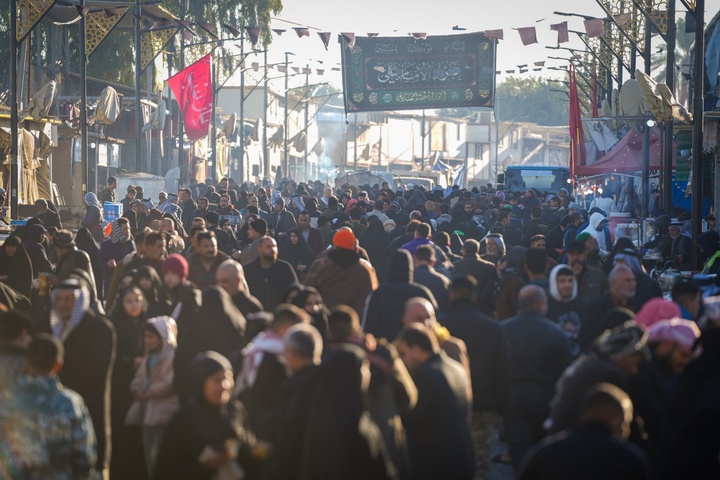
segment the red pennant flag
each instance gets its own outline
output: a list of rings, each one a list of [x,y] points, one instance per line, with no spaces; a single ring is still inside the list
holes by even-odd
[[[569,42],[568,23],[566,22],[561,22],[561,23],[550,25],[551,30],[558,31],[558,44]]]
[[[517,28],[522,42],[525,46],[532,44],[537,43],[536,29],[533,25],[532,27]]]
[[[286,73],[287,71],[287,67],[283,65],[278,65],[277,68],[278,72],[282,73]]]
[[[184,120],[185,133],[190,140],[197,140],[208,134],[212,113],[212,104],[213,88],[211,74],[211,56],[207,55],[167,80],[168,85],[176,98]]]
[[[322,69],[317,69],[317,74],[322,76],[323,74],[324,76],[324,71],[326,70]]]
[[[483,32],[486,38],[503,40],[502,39],[504,38],[504,33],[502,29],[497,29],[499,30],[486,30]]]
[[[232,25],[223,22],[222,26],[232,34],[235,39],[241,35],[241,31],[239,29]]]
[[[545,65],[545,61],[538,61],[534,62],[534,64],[536,67],[541,67]]]
[[[353,33],[341,33],[341,35],[345,41],[348,46],[348,47],[353,48],[355,44],[355,34]]]
[[[604,23],[602,19],[594,19],[584,20],[584,24],[587,36],[591,38],[605,35]]]
[[[512,74],[516,71],[513,69],[509,70],[505,70],[505,73],[508,74]]]
[[[613,18],[620,28],[625,29],[630,28],[632,25],[632,18],[630,13],[621,13],[623,14],[615,15]]]
[[[298,37],[299,38],[304,37],[302,36],[309,37],[309,30],[308,28],[300,27],[293,27]]]
[[[425,32],[421,33],[413,33],[409,34],[411,35],[416,39],[424,39],[427,37],[427,33],[423,33]]]
[[[273,29],[271,30],[279,36],[280,36],[287,30],[285,29]]]
[[[308,75],[312,73],[312,69],[310,68],[303,68],[302,71],[303,74]]]
[[[216,38],[220,38],[216,34],[214,26],[209,23],[203,22],[197,22],[197,25],[207,32],[212,36]]]
[[[294,73],[297,74],[300,72],[300,68],[298,67],[291,67]]]
[[[367,36],[371,38],[376,37],[380,34],[378,33],[367,33]]]
[[[322,41],[324,45],[326,50],[328,50],[329,42],[331,36],[331,32],[318,32],[318,34]]]
[[[183,29],[182,34],[183,40],[186,41],[190,42],[193,41],[194,37],[194,33],[193,32],[189,30]]]
[[[259,27],[246,27],[246,33],[247,31],[249,37],[252,44],[252,45],[256,45],[257,44],[259,39],[260,29]]]
[[[258,62],[254,62],[251,64],[251,68],[255,71],[257,72],[259,69],[259,64]]]

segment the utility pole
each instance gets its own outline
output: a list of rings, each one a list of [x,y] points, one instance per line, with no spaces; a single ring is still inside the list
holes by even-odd
[[[86,41],[85,34],[85,16],[81,14],[79,24],[80,86],[80,96],[81,100],[80,117],[80,124],[81,140],[80,144],[81,154],[82,176],[82,190],[87,193],[95,190],[94,175],[91,175],[91,169],[88,152],[88,137],[87,114],[87,84],[86,80],[87,60],[85,50],[85,45]],[[84,0],[80,0],[80,7],[84,6]],[[96,152],[98,147],[96,144]]]
[[[650,126],[646,120],[643,126],[642,158],[643,164],[641,183],[641,210],[643,219],[648,218],[649,214],[648,210],[649,194],[649,179],[650,157]],[[651,51],[651,22],[646,21],[645,26],[644,53],[644,69],[646,74],[650,75]]]
[[[180,168],[181,176],[181,182],[185,170],[184,165],[185,160],[184,149],[184,122],[182,112],[178,111],[178,167]],[[184,70],[185,66],[185,51],[184,30],[180,37],[180,55],[178,72]],[[185,20],[187,9],[187,0],[180,0],[180,16],[182,21],[185,22]],[[169,102],[170,100],[170,93],[169,95]],[[189,183],[189,177],[187,180]]]
[[[288,98],[289,92],[288,81],[289,55],[295,55],[291,52],[285,52],[285,76],[284,109],[284,135],[283,142],[284,140],[283,161],[283,174],[289,178],[289,167],[288,144],[288,129],[289,125],[288,116]]]
[[[264,173],[265,178],[269,181],[270,179],[270,160],[268,155],[267,134],[267,121],[268,99],[268,84],[267,61],[267,47],[264,52],[264,97],[263,120],[263,151]]]
[[[244,32],[241,38],[241,56],[240,79],[240,89],[241,93],[240,97],[239,114],[240,119],[239,126],[240,147],[239,145],[240,155],[239,167],[240,173],[240,184],[246,180],[245,175],[246,166],[245,165],[245,150],[244,127],[244,103],[245,95],[244,90],[245,86],[244,81],[244,73],[245,69],[244,64],[245,59],[244,50]]]
[[[10,167],[11,177],[10,199],[11,211],[11,219],[18,219],[18,192],[19,184],[20,162],[18,154],[19,130],[18,106],[17,95],[18,91],[17,80],[18,69],[17,62],[17,49],[18,45],[17,38],[17,0],[11,0],[10,9],[10,34],[11,44],[10,77],[11,137]]]
[[[141,89],[141,43],[142,13],[140,0],[135,0],[134,11],[134,35],[135,57],[135,170],[139,173],[142,169],[142,152],[141,148],[142,126],[143,122],[141,98],[142,94]]]
[[[308,180],[308,149],[309,145],[308,142],[309,134],[308,136],[309,110],[308,112],[309,104],[309,98],[305,98],[304,119],[305,145],[303,159],[303,169],[305,180]],[[307,95],[309,91],[309,64],[306,67],[306,91],[305,95]]]
[[[216,175],[218,166],[217,151],[216,116],[216,97],[217,93],[216,82],[216,62],[214,62],[211,55],[211,84],[212,88],[211,107],[211,133],[210,137],[211,143],[211,148],[212,166],[209,177],[216,181],[217,181]]]
[[[695,39],[695,49],[693,115],[693,138],[691,204],[692,240],[696,242],[701,232],[702,210],[703,156],[704,91],[704,62],[705,56],[704,33],[704,18],[705,0],[697,0],[695,6],[695,18],[696,22]],[[695,269],[700,269],[699,251],[696,245],[692,249],[692,264]]]

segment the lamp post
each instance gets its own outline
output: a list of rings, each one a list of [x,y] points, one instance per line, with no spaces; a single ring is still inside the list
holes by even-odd
[[[663,208],[665,212],[669,212],[672,206],[672,183],[673,167],[672,163],[673,155],[673,119],[665,123],[664,149],[662,175],[663,183],[662,181]],[[675,54],[676,36],[675,7],[675,0],[668,0],[667,7],[668,22],[667,31],[667,41],[666,50],[667,54],[666,69],[666,84],[670,90],[671,94],[675,95]]]
[[[693,147],[692,164],[691,209],[692,239],[696,242],[701,232],[702,196],[703,129],[704,111],[704,60],[705,56],[704,33],[704,16],[705,0],[697,0],[695,6],[695,18],[696,22],[695,41],[694,89],[693,94],[693,132],[692,143]],[[696,246],[692,250],[692,264],[695,269],[699,269],[699,252]]]
[[[82,187],[85,193],[87,193],[95,190],[95,182],[96,176],[90,173],[91,169],[89,160],[88,149],[87,101],[87,84],[86,77],[87,65],[85,53],[86,36],[85,35],[85,15],[81,13],[79,25],[80,77],[80,95],[81,99],[80,118],[80,123],[81,139],[80,144],[82,172]],[[84,0],[80,0],[80,7],[84,6]],[[97,168],[97,162],[95,162],[95,171]]]
[[[142,126],[143,122],[142,118],[141,91],[141,35],[142,23],[141,0],[135,0],[134,11],[134,35],[135,57],[135,73],[134,77],[135,81],[135,171],[139,173],[142,169],[142,152],[141,148]]]

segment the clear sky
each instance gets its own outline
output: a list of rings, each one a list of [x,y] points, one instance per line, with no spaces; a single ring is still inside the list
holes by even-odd
[[[604,13],[595,0],[443,0],[439,1],[417,0],[370,0],[352,1],[328,0],[284,0],[284,10],[272,24],[273,28],[288,28],[282,36],[275,36],[269,55],[269,63],[283,62],[286,50],[296,54],[290,58],[294,65],[326,69],[326,75],[321,77],[314,74],[310,79],[311,84],[328,81],[340,85],[340,73],[330,71],[340,60],[340,51],[336,35],[340,32],[353,32],[357,35],[365,35],[369,32],[378,33],[382,36],[406,35],[411,32],[426,32],[431,35],[451,34],[454,25],[466,28],[468,32],[496,29],[504,29],[504,39],[499,42],[497,57],[497,69],[503,71],[520,65],[546,60],[549,67],[563,65],[561,61],[547,60],[547,56],[566,56],[570,54],[547,49],[547,45],[556,46],[557,33],[550,30],[550,24],[568,20],[570,29],[583,31],[582,19],[578,17],[562,17],[552,13],[556,11],[603,17]],[[533,26],[537,28],[538,44],[524,47],[515,28]],[[706,22],[710,21],[720,8],[720,0],[706,0]],[[333,33],[328,52],[324,48],[317,31],[328,31]],[[292,28],[294,24],[311,28],[309,37],[298,38]],[[576,35],[570,34],[571,43],[564,46],[585,48]],[[684,15],[685,7],[677,0],[678,17]],[[298,76],[290,81],[294,85],[304,82],[304,76]],[[538,73],[544,76],[557,76],[552,70]],[[497,80],[502,81],[504,73]],[[655,40],[654,45],[662,40]]]

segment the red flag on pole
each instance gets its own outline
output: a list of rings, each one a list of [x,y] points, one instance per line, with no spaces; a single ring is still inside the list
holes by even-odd
[[[526,46],[532,44],[537,43],[536,29],[533,25],[532,27],[525,27],[517,29],[519,33],[522,43]]]
[[[176,98],[184,120],[185,133],[190,140],[197,140],[208,134],[212,111],[212,102],[213,88],[211,70],[211,55],[207,55],[167,80],[168,85]]]
[[[256,45],[257,44],[259,39],[260,29],[259,27],[246,27],[246,33],[247,31],[249,37],[252,44],[252,45]]]
[[[605,31],[603,19],[594,18],[596,19],[593,19],[584,20],[584,24],[587,36],[591,38],[601,36],[605,34]]]
[[[568,24],[567,22],[561,22],[561,23],[550,25],[550,29],[558,32],[558,44],[567,42],[569,41]]]
[[[497,39],[502,40],[504,36],[504,33],[502,29],[497,29],[499,30],[486,30],[483,32],[485,36],[486,37],[492,39]]]
[[[302,36],[309,37],[309,30],[308,28],[300,27],[293,27],[298,37],[299,38],[304,37]]]
[[[322,41],[326,50],[328,50],[329,43],[331,35],[331,32],[318,32],[318,34]]]
[[[355,34],[351,32],[346,32],[340,34],[344,40],[348,47],[353,48],[355,44]]]

